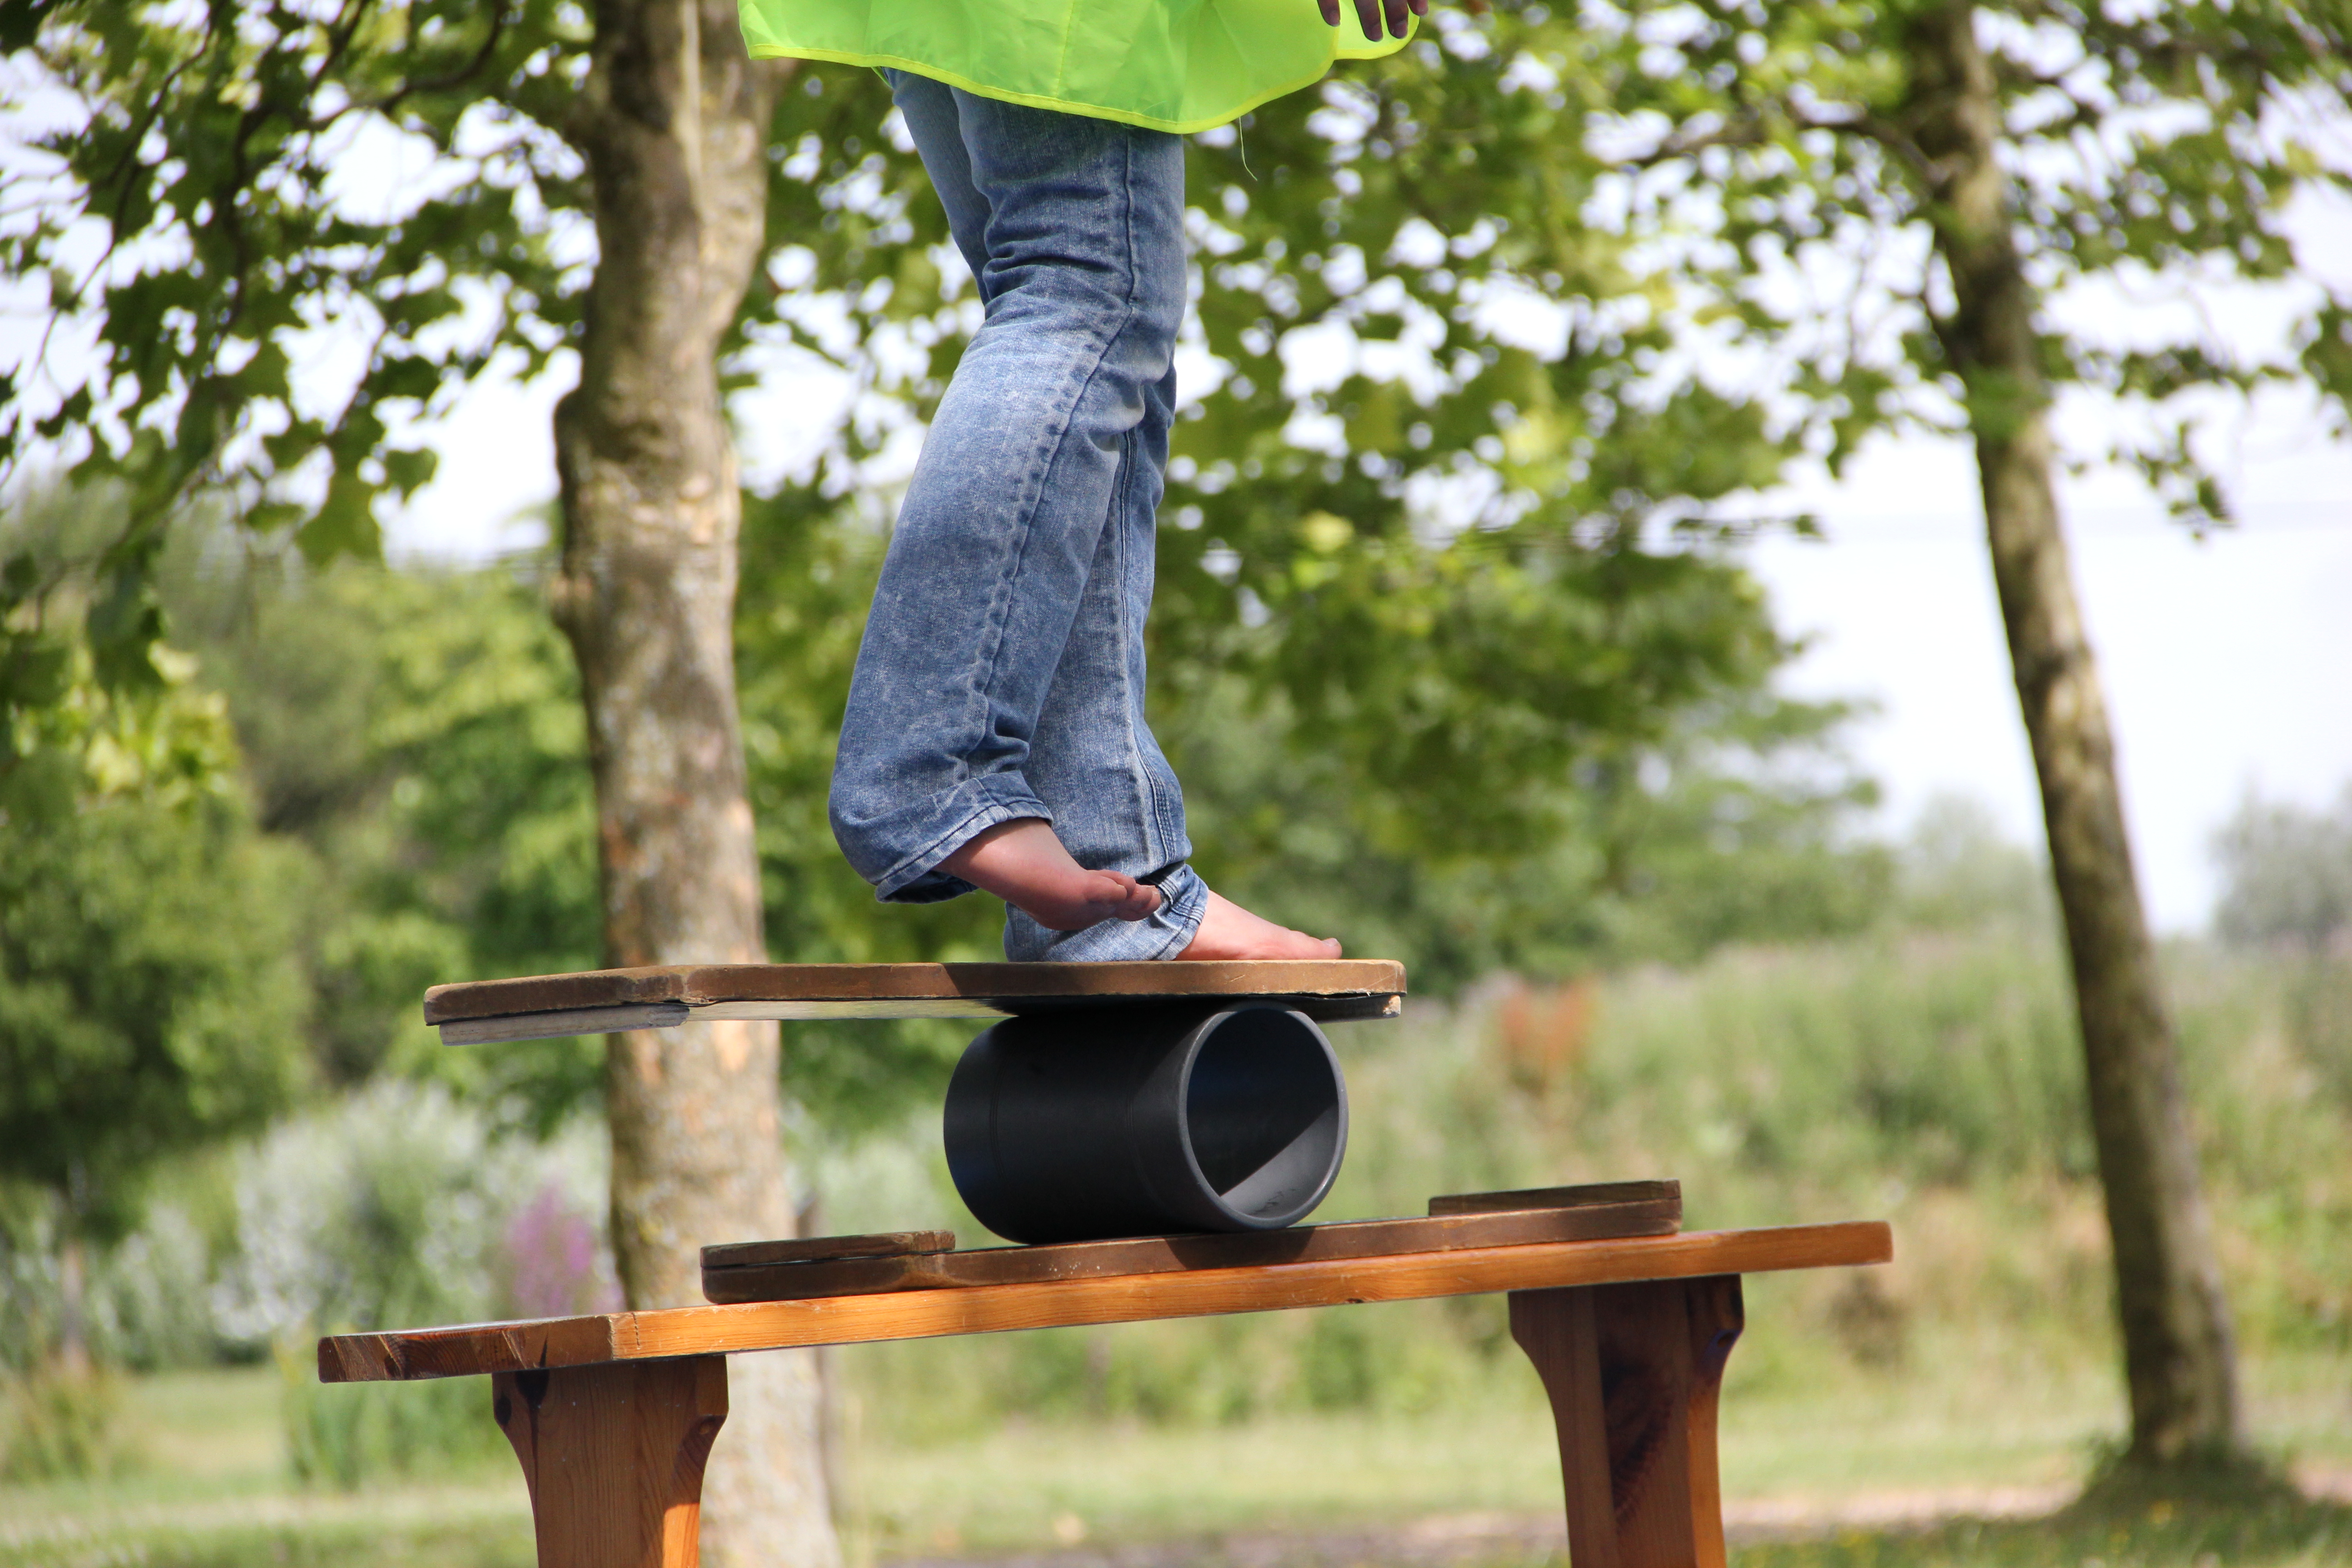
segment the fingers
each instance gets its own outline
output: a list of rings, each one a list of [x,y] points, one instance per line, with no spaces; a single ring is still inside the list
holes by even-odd
[[[1359,24],[1367,39],[1379,39],[1385,31],[1388,36],[1400,39],[1406,37],[1409,29],[1408,16],[1427,16],[1429,0],[1354,0]],[[1340,19],[1339,0],[1318,0],[1319,10],[1328,26],[1338,26]]]
[[[1318,0],[1319,10],[1326,24],[1335,27],[1339,24],[1341,15],[1339,0]]]

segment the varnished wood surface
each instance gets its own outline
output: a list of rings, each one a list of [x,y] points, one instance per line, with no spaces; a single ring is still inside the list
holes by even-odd
[[[1247,1233],[1139,1237],[1045,1246],[989,1247],[961,1252],[935,1249],[818,1262],[771,1262],[760,1254],[780,1244],[752,1243],[703,1248],[705,1298],[718,1303],[782,1300],[889,1291],[1166,1274],[1186,1270],[1274,1266],[1397,1254],[1673,1233],[1680,1224],[1680,1198],[1654,1196],[1639,1201],[1566,1204],[1542,1208],[1341,1223]]]
[[[1745,1321],[1738,1277],[1717,1277],[1512,1292],[1510,1301],[1511,1333],[1538,1371],[1553,1408],[1561,1458],[1571,1562],[1575,1568],[1726,1568],[1717,1448],[1717,1416],[1722,1373]]]
[[[649,1008],[648,1024],[683,1005],[693,1018],[777,1018],[921,1016],[994,1017],[1022,1013],[1189,1002],[1279,1001],[1323,1020],[1393,1016],[1406,985],[1403,965],[1386,960],[1206,963],[789,964],[653,966],[443,984],[425,993],[425,1020],[444,1027],[549,1014]]]
[[[447,1376],[633,1360],[1475,1294],[1616,1282],[1881,1263],[1892,1258],[1891,1231],[1882,1221],[1490,1247],[1122,1278],[1076,1279],[663,1310],[532,1321],[335,1336],[319,1342],[321,1381],[350,1382]]]
[[[705,1356],[499,1373],[492,1381],[492,1413],[520,1461],[532,1505],[539,1568],[694,1568],[698,1561],[701,1486],[707,1458],[729,1411],[725,1358]]]

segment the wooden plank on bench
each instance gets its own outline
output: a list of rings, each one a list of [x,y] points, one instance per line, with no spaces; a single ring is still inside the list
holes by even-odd
[[[1679,1228],[1682,1207],[1678,1182],[1666,1181],[1549,1189],[1512,1194],[1466,1194],[1435,1204],[1492,1197],[1494,1205],[1423,1217],[1366,1220],[1235,1234],[1194,1234],[955,1251],[950,1233],[906,1233],[908,1239],[946,1244],[878,1246],[898,1237],[818,1238],[707,1246],[701,1251],[705,1297],[715,1303],[780,1300],[900,1290],[1145,1275],[1546,1242],[1670,1234]]]
[[[1403,965],[1386,960],[1332,960],[1207,963],[784,964],[654,966],[446,984],[426,991],[424,1015],[449,1044],[484,1043],[671,1026],[691,1020],[929,1017],[993,1018],[1031,1013],[1169,1005],[1264,1002],[1290,1006],[1323,1022],[1395,1016],[1406,986]]]
[[[1671,1201],[1679,1215],[1682,1192],[1678,1179],[1654,1179],[1541,1188],[1445,1194],[1430,1198],[1426,1210],[1431,1216],[1454,1215],[1593,1205]]]
[[[638,1311],[538,1321],[334,1336],[319,1342],[320,1380],[332,1383],[439,1377],[648,1359],[1520,1290],[1885,1262],[1892,1257],[1891,1232],[1884,1222],[1855,1222],[1601,1240],[1554,1242],[1101,1279],[1083,1279]]]

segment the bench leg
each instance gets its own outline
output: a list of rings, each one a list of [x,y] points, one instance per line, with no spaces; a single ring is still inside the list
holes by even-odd
[[[1723,1277],[1511,1292],[1512,1335],[1536,1365],[1553,1407],[1560,1448],[1572,1568],[1725,1568],[1717,1447],[1717,1413],[1721,1373],[1744,1321],[1739,1278]]]
[[[728,1410],[726,1361],[722,1354],[496,1374],[493,1380],[493,1413],[522,1465],[531,1500],[540,1568],[693,1568],[698,1560],[699,1510],[705,1462]]]

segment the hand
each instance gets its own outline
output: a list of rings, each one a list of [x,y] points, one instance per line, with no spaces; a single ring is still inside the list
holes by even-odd
[[[1359,21],[1365,37],[1377,39],[1382,36],[1384,26],[1388,36],[1398,38],[1405,37],[1408,28],[1407,15],[1427,16],[1429,0],[1353,0]],[[1327,24],[1335,27],[1340,24],[1340,0],[1318,0],[1322,16]]]

